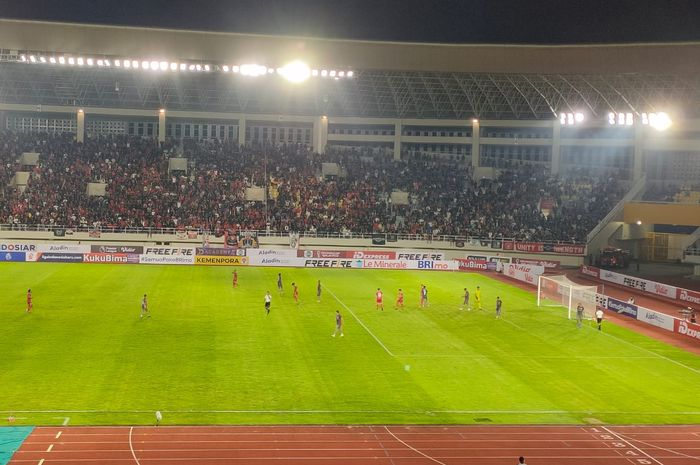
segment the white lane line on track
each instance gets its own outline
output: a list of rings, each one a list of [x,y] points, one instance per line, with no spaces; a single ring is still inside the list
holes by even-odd
[[[129,444],[132,455],[133,458],[137,465],[141,465],[137,457],[136,456],[133,446],[132,439],[132,435],[134,427],[132,426],[129,431]]]
[[[700,456],[693,456],[685,454],[681,452],[655,445],[644,441],[639,439],[631,438],[621,433],[617,433],[620,437],[625,439],[629,443],[634,442],[639,443],[652,448],[665,451],[674,454],[684,457],[700,461]],[[687,439],[679,439],[675,442],[687,442]],[[665,442],[671,442],[675,440],[665,440]],[[676,434],[675,432],[671,434]]]
[[[408,444],[395,435],[393,432],[391,432],[387,426],[384,426],[384,429],[393,437],[402,444],[415,452],[432,461],[441,465],[446,465],[445,463],[428,455],[417,449]]]
[[[366,331],[391,357],[396,357],[379,338],[374,334],[350,308],[335,295],[331,289],[326,286],[323,286],[340,305],[344,307]]]
[[[601,428],[606,431],[612,435],[616,437],[621,441],[625,443],[630,447],[634,449],[649,459],[653,461],[659,465],[664,465],[664,464],[638,447],[631,443],[615,432],[606,427]]]

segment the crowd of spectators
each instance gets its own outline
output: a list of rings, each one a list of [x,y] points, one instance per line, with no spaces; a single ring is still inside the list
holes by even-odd
[[[496,179],[475,179],[468,163],[412,155],[396,161],[388,154],[349,150],[331,150],[320,156],[299,145],[259,148],[242,147],[223,141],[188,142],[178,147],[148,139],[117,136],[89,139],[78,145],[69,135],[29,134],[0,132],[0,223],[97,227],[202,228],[207,230],[242,229],[352,233],[382,232],[433,235],[453,235],[492,238],[502,237],[536,241],[580,241],[624,194],[626,186],[617,180],[594,178],[582,174],[565,178],[552,178],[542,169],[527,167],[502,172]],[[27,187],[22,190],[8,185],[16,170],[31,172]],[[268,202],[246,200],[247,188],[268,187]],[[169,171],[169,158],[181,155],[188,159],[188,171]],[[88,196],[87,182],[106,182],[106,197]],[[23,166],[17,161],[22,152],[40,152],[38,165]],[[336,176],[322,176],[323,162],[336,162],[340,174]],[[393,203],[391,192],[407,192],[408,204]]]

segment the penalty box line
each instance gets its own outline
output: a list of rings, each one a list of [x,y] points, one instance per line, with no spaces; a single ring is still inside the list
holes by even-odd
[[[335,295],[331,289],[324,285],[323,286],[340,305],[344,307],[365,330],[391,357],[396,357],[381,340],[377,337],[349,307]]]

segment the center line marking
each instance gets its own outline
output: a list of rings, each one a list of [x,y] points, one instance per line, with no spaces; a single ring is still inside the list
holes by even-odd
[[[51,451],[54,446],[54,444],[50,444],[47,449],[46,452],[51,452]]]

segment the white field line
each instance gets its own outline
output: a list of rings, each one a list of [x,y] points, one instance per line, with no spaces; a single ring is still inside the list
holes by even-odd
[[[650,455],[631,443],[622,437],[618,434],[606,427],[601,428],[617,438],[649,459],[655,462],[660,465],[664,465],[664,464]]]
[[[372,332],[352,310],[333,293],[331,289],[326,286],[323,286],[340,305],[344,307],[376,342],[392,357],[396,357],[379,338]]]
[[[132,439],[132,435],[134,427],[132,426],[129,431],[129,444],[130,448],[133,458],[137,465],[141,465],[137,457],[136,456],[133,446]]]
[[[398,437],[386,426],[383,428],[393,437],[402,444],[408,448],[428,459],[432,461],[441,465],[446,465],[445,463],[432,457],[413,447],[402,440]]]
[[[463,410],[456,409],[452,410],[253,410],[224,409],[220,410],[160,410],[164,413],[177,414],[297,414],[305,415],[310,414],[408,414],[412,415],[433,414],[550,414],[554,415],[569,414],[596,414],[619,415],[639,415],[652,416],[675,415],[689,416],[700,415],[700,411],[685,411],[677,412],[671,411],[655,412],[633,411],[603,411],[581,410]],[[21,411],[13,410],[13,412],[32,414],[68,413],[79,414],[152,414],[154,409],[147,410],[25,410]],[[58,432],[56,438],[62,433]]]

